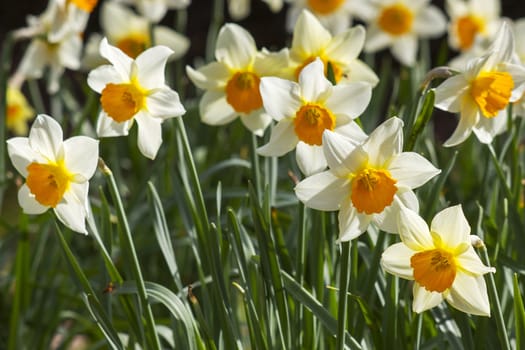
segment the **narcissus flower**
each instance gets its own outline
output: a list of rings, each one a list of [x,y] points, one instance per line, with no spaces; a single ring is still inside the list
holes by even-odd
[[[324,28],[317,18],[308,11],[304,9],[295,25],[292,43],[290,50],[290,59],[291,79],[297,80],[302,69],[309,63],[318,57],[323,61],[325,68],[325,76],[328,69],[328,62],[331,65],[336,84],[352,81],[360,81],[367,82],[374,86],[378,83],[379,79],[372,69],[359,59],[358,57],[363,47],[365,39],[365,29],[361,26],[357,26],[346,30],[333,37],[328,30]]]
[[[140,54],[153,45],[153,44],[166,46],[173,51],[169,59],[176,59],[182,57],[187,51],[190,45],[189,39],[184,36],[165,26],[155,25],[151,26],[150,22],[145,18],[137,15],[132,11],[124,6],[114,2],[105,2],[102,6],[100,20],[104,35],[110,44],[117,47],[130,57],[135,58]],[[90,38],[83,61],[85,68],[93,68],[100,63],[100,56],[98,52],[101,36],[94,33]]]
[[[365,45],[365,51],[370,52],[375,52],[385,48],[390,47],[393,56],[404,65],[411,66],[415,63],[419,38],[432,38],[441,36],[446,28],[446,21],[445,17],[437,7],[429,4],[430,0],[379,0],[371,3],[375,9],[369,13],[365,19],[369,25],[367,29],[367,37]]]
[[[323,132],[327,130],[346,135],[356,142],[362,142],[367,136],[353,120],[358,117],[366,108],[371,98],[371,87],[369,83],[355,82],[334,86],[324,77],[324,67],[322,61],[318,58],[303,69],[300,74],[298,83],[280,78],[272,77],[262,78],[260,88],[265,110],[278,122],[272,131],[269,143],[259,148],[258,153],[265,156],[281,156],[296,148],[296,157],[298,166],[304,174],[309,175],[323,170],[327,165],[322,149],[323,139]]]
[[[25,184],[19,189],[18,198],[21,207],[26,214],[40,214],[52,207],[59,220],[72,230],[82,233],[87,233],[85,226],[85,219],[88,212],[88,194],[89,180],[95,172],[98,160],[98,140],[83,136],[78,136],[63,140],[63,134],[60,125],[51,117],[44,115],[39,115],[33,124],[28,137],[17,137],[7,140],[8,154],[15,168],[26,180]]]
[[[484,316],[490,316],[490,306],[485,283],[483,275],[490,272],[494,273],[495,269],[484,265],[474,250],[471,244],[470,227],[459,204],[442,210],[434,217],[429,228],[423,219],[417,213],[405,208],[400,209],[398,220],[398,230],[402,241],[387,248],[382,254],[381,265],[385,271],[406,279],[414,281],[413,290],[413,310],[418,313],[425,311],[436,306],[445,300],[456,309],[467,313]]]
[[[163,19],[169,9],[173,9],[177,10],[184,9],[191,3],[191,0],[116,0],[120,2],[135,6],[139,13],[145,17],[150,21],[156,23]]]
[[[34,111],[28,103],[25,97],[19,89],[8,86],[6,98],[7,102],[7,107],[6,122],[7,128],[17,135],[21,136],[27,134],[27,121],[33,118],[34,114]]]
[[[405,206],[418,211],[418,201],[412,190],[424,184],[440,172],[427,160],[418,154],[411,152],[402,152],[403,140],[402,121],[394,116],[376,128],[362,144],[356,145],[349,142],[342,136],[330,131],[325,131],[323,135],[323,150],[328,163],[329,170],[305,178],[295,188],[296,195],[307,207],[325,211],[339,211],[339,241],[347,241],[357,237],[367,230],[370,223],[374,223],[381,229],[388,232],[397,232],[397,216],[401,207]]]
[[[231,23],[223,26],[218,35],[215,51],[216,62],[212,62],[195,70],[187,65],[186,70],[189,77],[197,87],[206,90],[200,101],[199,107],[202,121],[210,125],[223,125],[231,122],[239,116],[243,124],[253,133],[260,136],[271,121],[271,117],[264,112],[259,86],[262,77],[271,76],[280,76],[282,71],[288,65],[288,51],[284,50],[278,53],[270,53],[265,50],[258,52],[253,38],[245,29],[235,24]]]
[[[127,135],[135,120],[138,125],[138,146],[142,154],[150,159],[154,159],[162,142],[162,135],[161,124],[166,119],[180,116],[186,113],[177,93],[165,84],[164,70],[168,58],[172,52],[169,48],[162,46],[156,46],[146,50],[134,60],[125,54],[119,49],[108,44],[107,40],[103,39],[100,45],[100,54],[112,64],[99,67],[89,73],[88,78],[88,84],[92,89],[101,94],[100,100],[102,108],[97,123],[97,134],[101,137],[106,137]]]
[[[333,34],[337,34],[346,30],[350,27],[354,15],[359,17],[362,10],[366,7],[368,0],[289,0],[290,6],[287,15],[287,28],[289,32],[293,31],[297,21],[303,10],[307,10],[317,17],[324,27],[328,29]]]
[[[456,50],[464,52],[472,49],[477,41],[484,40],[492,40],[497,31],[501,25],[500,10],[500,0],[447,0],[445,8],[450,20],[448,27],[448,39],[450,47]]]
[[[518,100],[522,95],[525,89],[525,68],[514,60],[515,56],[514,36],[509,26],[504,22],[493,43],[489,49],[488,53],[479,58],[469,61],[464,71],[446,80],[435,89],[435,106],[440,109],[455,113],[460,113],[460,118],[458,126],[452,135],[443,145],[452,146],[462,143],[473,131],[481,143],[491,143],[495,135],[504,131],[506,127],[506,108],[510,102]]]

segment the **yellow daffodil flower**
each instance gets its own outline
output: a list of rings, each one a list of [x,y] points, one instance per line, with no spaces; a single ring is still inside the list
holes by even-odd
[[[307,207],[324,211],[338,211],[339,231],[339,241],[346,241],[354,239],[366,231],[370,223],[374,223],[382,230],[389,232],[397,232],[397,215],[403,205],[418,211],[418,201],[412,189],[419,187],[441,172],[419,154],[412,152],[402,152],[403,142],[402,120],[394,116],[376,128],[362,144],[350,143],[346,137],[327,130],[323,132],[323,148],[329,170],[305,178],[295,188],[296,195]]]
[[[101,137],[106,137],[127,135],[135,120],[138,125],[138,146],[142,154],[150,159],[154,159],[162,142],[162,135],[161,124],[166,119],[180,116],[184,114],[185,110],[179,99],[179,95],[165,84],[164,70],[168,58],[173,52],[165,46],[155,46],[143,52],[134,60],[117,48],[108,44],[107,40],[103,39],[100,45],[100,54],[112,64],[101,66],[90,72],[88,76],[88,84],[92,89],[101,94],[100,100],[102,108],[97,123],[97,134]]]
[[[27,122],[34,117],[34,111],[28,103],[22,92],[16,88],[8,86],[7,91],[7,107],[6,122],[7,128],[15,134],[19,136],[27,135],[28,129]]]
[[[89,180],[95,172],[98,160],[98,140],[83,136],[78,136],[63,140],[63,134],[60,125],[51,117],[44,115],[38,115],[29,132],[29,137],[17,137],[7,140],[8,154],[15,168],[26,180],[25,184],[19,189],[18,198],[21,207],[26,214],[40,214],[52,208],[60,221],[74,231],[87,234],[85,226],[85,219],[88,214],[88,194]]]
[[[381,263],[384,270],[402,278],[414,281],[413,290],[413,310],[418,313],[425,311],[436,306],[445,300],[452,306],[461,311],[475,315],[490,316],[490,306],[483,274],[494,273],[495,269],[484,265],[474,250],[471,243],[470,227],[459,204],[443,210],[434,216],[429,229],[425,222],[417,213],[406,208],[401,208],[398,219],[398,230],[402,241],[387,248],[382,254]]]
[[[473,132],[481,143],[491,143],[494,137],[506,129],[506,109],[510,102],[514,102],[521,98],[525,89],[525,68],[514,60],[515,56],[514,36],[509,26],[504,22],[488,52],[481,57],[469,61],[464,71],[447,79],[435,89],[435,106],[440,109],[455,113],[460,113],[459,123],[451,137],[443,144],[447,146],[454,146],[461,143]]]

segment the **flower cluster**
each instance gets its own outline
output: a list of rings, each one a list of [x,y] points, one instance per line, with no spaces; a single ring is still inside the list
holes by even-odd
[[[459,124],[442,146],[459,146],[473,133],[482,144],[489,144],[509,127],[514,117],[525,114],[525,43],[514,34],[525,31],[525,20],[513,22],[501,19],[497,0],[446,0],[447,16],[428,0],[289,0],[288,26],[291,46],[271,50],[259,47],[251,33],[239,24],[225,23],[217,32],[213,62],[190,62],[180,83],[190,82],[200,89],[193,108],[204,124],[217,126],[240,120],[256,142],[261,137],[265,142],[254,150],[254,157],[282,157],[294,150],[295,163],[304,177],[296,183],[294,194],[306,207],[321,211],[337,211],[338,243],[357,240],[372,227],[398,236],[401,241],[386,248],[381,257],[381,266],[388,272],[413,282],[413,310],[419,313],[446,301],[458,310],[476,315],[491,315],[484,276],[496,270],[483,264],[471,244],[470,228],[461,205],[446,207],[434,215],[429,227],[419,213],[418,189],[434,182],[441,171],[423,155],[406,146],[403,139],[425,119],[415,120],[419,108],[407,112],[404,107],[378,116],[382,124],[372,127],[365,121],[382,77],[361,57],[386,49],[398,61],[401,74],[418,70],[420,39],[435,39],[448,32],[449,47],[460,53],[447,66],[445,80],[431,89],[423,89],[422,100],[443,111],[459,114]],[[187,113],[177,92],[170,87],[173,78],[165,76],[167,63],[182,58],[190,48],[189,38],[159,23],[170,9],[186,9],[190,0],[126,0],[102,2],[100,12],[102,33],[91,36],[83,50],[83,33],[97,0],[52,1],[39,17],[30,17],[28,27],[15,32],[15,39],[32,39],[6,90],[6,126],[18,136],[7,140],[7,151],[14,167],[26,181],[18,188],[18,200],[25,214],[40,214],[52,208],[57,218],[74,232],[87,233],[85,222],[90,212],[88,189],[99,159],[99,138],[127,136],[136,122],[137,146],[142,155],[154,161],[163,143],[162,123]],[[64,140],[62,127],[73,122],[60,115],[56,120],[40,111],[27,135],[27,122],[35,113],[20,89],[26,80],[42,78],[49,65],[47,91],[58,96],[64,70],[90,70],[85,83],[99,95],[96,124],[76,129],[92,136],[75,135]],[[230,0],[227,7],[233,20],[247,17],[250,1]],[[263,0],[276,13],[284,7],[281,0]]]

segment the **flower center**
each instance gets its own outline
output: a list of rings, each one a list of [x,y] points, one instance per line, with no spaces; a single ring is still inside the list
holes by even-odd
[[[149,37],[145,35],[140,33],[134,33],[136,34],[131,34],[119,40],[116,44],[117,47],[122,50],[125,54],[134,59],[135,58],[144,51],[150,46],[150,42]]]
[[[503,109],[508,105],[512,90],[514,87],[514,83],[511,75],[506,72],[481,72],[472,82],[470,92],[472,97],[485,117],[490,118],[496,116],[499,111]]]
[[[123,122],[129,120],[140,110],[144,108],[145,100],[144,92],[135,84],[115,84],[109,83],[102,91],[100,101],[103,109],[109,116],[117,122]]]
[[[296,134],[300,140],[310,145],[322,145],[322,135],[325,130],[333,130],[335,126],[335,118],[330,111],[316,104],[305,104],[297,112],[294,121],[294,128]]]
[[[344,0],[308,0],[308,4],[311,10],[314,12],[319,13],[317,14],[327,15],[334,12],[343,4]]]
[[[380,14],[379,17],[378,23],[382,30],[390,34],[395,36],[404,34],[410,31],[412,27],[413,19],[413,13],[409,8],[402,4],[393,4],[393,5],[385,7]]]
[[[79,8],[89,13],[91,13],[96,5],[98,1],[99,0],[67,0],[67,3],[73,3]]]
[[[485,25],[483,19],[479,17],[472,15],[467,15],[459,18],[456,22],[456,28],[455,28],[459,41],[459,45],[461,50],[465,50],[469,49],[472,45],[474,41],[475,36],[479,33],[484,31]]]
[[[249,113],[262,107],[262,98],[259,91],[260,77],[251,72],[236,72],[227,83],[225,91],[226,91],[226,101],[232,106],[236,112]]]
[[[414,277],[415,281],[429,291],[442,292],[450,288],[455,278],[457,270],[454,257],[451,253],[441,249],[433,249],[416,253],[411,257],[410,262],[413,269]]]
[[[358,173],[352,180],[351,197],[352,203],[358,212],[370,215],[374,213],[380,213],[393,202],[394,196],[397,191],[395,184],[397,181],[393,179],[388,171],[383,169],[377,169],[366,167]]]
[[[328,62],[331,65],[334,77],[335,83],[339,82],[340,80],[343,76],[343,71],[339,65],[338,64],[323,57],[320,57],[323,63],[324,67],[324,73],[327,78],[328,76]],[[303,68],[315,60],[317,56],[313,57],[310,57],[305,60],[300,66],[296,68],[295,72],[295,76],[297,82],[298,78]]]
[[[62,162],[55,164],[42,164],[33,162],[27,166],[28,175],[26,179],[26,183],[30,191],[39,203],[45,206],[55,207],[59,203],[69,186],[72,176],[65,167]]]

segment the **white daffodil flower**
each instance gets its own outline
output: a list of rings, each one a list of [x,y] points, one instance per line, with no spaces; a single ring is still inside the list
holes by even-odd
[[[163,19],[169,9],[179,10],[184,9],[190,5],[191,0],[115,0],[118,2],[124,3],[135,6],[139,13],[153,23],[157,23]]]
[[[444,14],[435,6],[429,4],[430,0],[379,0],[371,3],[375,10],[370,12],[365,20],[369,25],[367,29],[367,36],[365,46],[365,52],[375,52],[390,47],[393,56],[402,64],[408,66],[414,65],[416,61],[418,42],[418,38],[432,38],[441,36],[446,29],[446,20]]]
[[[491,143],[494,137],[506,130],[506,108],[510,102],[514,102],[521,98],[525,89],[525,68],[516,61],[513,33],[507,23],[504,21],[487,54],[470,61],[464,71],[446,80],[435,89],[435,107],[454,113],[460,113],[459,123],[451,137],[443,144],[448,147],[461,144],[473,131],[481,143]]]
[[[367,82],[374,86],[378,83],[379,79],[372,69],[359,59],[357,59],[362,50],[365,40],[365,32],[364,27],[360,26],[349,28],[333,37],[328,30],[324,28],[320,21],[309,11],[303,10],[296,23],[293,34],[292,44],[290,50],[290,67],[292,79],[297,80],[302,69],[308,64],[318,57],[322,60],[325,66],[325,75],[327,75],[328,63],[331,65],[336,84],[354,81],[360,81]]]
[[[451,48],[462,52],[466,52],[475,47],[477,42],[488,40],[492,40],[501,25],[500,10],[500,0],[447,0],[445,6],[446,12],[450,18],[448,29],[448,41]]]
[[[412,152],[402,152],[403,142],[402,120],[394,116],[378,126],[362,144],[356,145],[334,132],[325,131],[323,135],[323,148],[328,164],[329,170],[305,178],[295,188],[296,195],[307,207],[324,211],[339,211],[339,241],[346,241],[354,239],[366,231],[370,223],[376,224],[379,229],[393,233],[397,232],[397,215],[402,206],[418,211],[418,201],[412,190],[422,185],[441,172],[419,154]]]
[[[8,129],[18,136],[26,136],[28,131],[27,122],[34,117],[34,111],[27,101],[23,93],[17,88],[9,86],[7,88],[6,100],[7,104],[6,117],[6,125]]]
[[[45,11],[38,17],[32,16],[28,17],[28,27],[20,29],[15,32],[15,38],[32,38],[16,71],[11,80],[10,84],[19,88],[26,79],[38,79],[42,77],[45,68],[49,66],[49,77],[47,88],[49,93],[56,93],[60,87],[59,80],[66,68],[76,70],[80,67],[80,59],[82,48],[82,41],[81,34],[84,29],[90,14],[75,5],[77,2],[81,5],[90,1],[76,1],[66,5],[62,0],[51,0]]]
[[[402,241],[387,248],[382,254],[381,263],[384,270],[402,278],[414,281],[413,292],[414,297],[413,304],[414,312],[420,313],[436,306],[445,300],[452,306],[460,311],[476,315],[490,316],[490,306],[485,283],[483,275],[490,272],[495,273],[495,268],[484,266],[471,244],[470,227],[459,204],[443,210],[435,215],[429,228],[423,219],[415,212],[405,208],[400,209],[398,220],[398,230]]]
[[[324,131],[328,130],[345,135],[357,143],[365,139],[366,135],[354,121],[366,108],[371,98],[371,87],[369,83],[355,82],[334,86],[324,77],[324,67],[322,61],[318,58],[303,69],[300,74],[298,83],[275,77],[266,77],[261,79],[261,85],[260,89],[265,110],[270,115],[278,122],[273,129],[268,143],[258,149],[258,153],[265,156],[281,156],[296,148],[296,158],[298,166],[305,175],[310,175],[326,168],[327,164],[322,148]]]
[[[51,117],[44,115],[38,115],[31,128],[28,137],[17,137],[7,140],[8,153],[14,167],[26,180],[25,184],[19,189],[18,198],[21,207],[26,214],[40,214],[52,208],[60,221],[74,231],[87,234],[85,223],[85,219],[88,214],[88,194],[89,180],[93,175],[96,169],[98,160],[98,140],[83,136],[78,136],[63,140],[63,134],[60,125]]]
[[[237,21],[245,19],[251,12],[251,7],[250,0],[228,0],[227,2],[228,8],[228,12],[233,20]],[[271,11],[275,13],[279,12],[283,6],[283,0],[261,0],[268,5]]]
[[[368,0],[287,0],[290,4],[287,15],[287,20],[286,25],[289,32],[293,32],[297,21],[304,9],[310,11],[314,16],[318,18],[322,25],[326,28],[333,34],[337,34],[347,30],[350,26],[354,16],[361,17],[361,12],[368,10]]]
[[[522,18],[515,21],[513,25],[515,36],[515,46],[517,57],[522,66],[525,66],[525,18]],[[519,99],[514,102],[512,112],[513,110],[513,116],[525,117],[525,92]]]
[[[150,159],[154,159],[162,142],[162,135],[161,124],[166,119],[180,116],[186,113],[177,93],[165,84],[164,70],[168,58],[172,53],[171,49],[164,46],[156,46],[146,50],[134,60],[117,48],[108,44],[104,37],[100,45],[100,54],[112,64],[99,67],[89,73],[87,82],[92,89],[101,94],[100,100],[102,108],[97,123],[97,133],[99,137],[125,136],[135,120],[138,125],[138,146],[142,154]]]
[[[223,26],[219,31],[215,51],[215,59],[217,60],[195,70],[187,65],[186,70],[189,77],[197,87],[206,90],[199,103],[201,119],[205,124],[214,125],[223,125],[231,122],[239,116],[245,127],[258,136],[262,136],[265,129],[271,122],[272,118],[264,112],[259,85],[262,77],[271,76],[279,76],[288,63],[288,50],[283,50],[278,53],[270,53],[265,50],[258,52],[253,37],[244,29],[238,25],[231,23]]]
[[[190,45],[189,39],[184,36],[165,26],[154,25],[151,29],[151,23],[145,18],[137,15],[132,11],[124,6],[114,2],[104,2],[101,10],[100,23],[105,36],[110,44],[117,47],[130,57],[135,58],[141,53],[152,46],[153,42],[157,45],[161,45],[169,47],[173,52],[169,59],[176,59],[182,57],[187,51]],[[83,67],[91,69],[103,63],[98,50],[102,36],[94,34],[90,37],[83,60]]]

